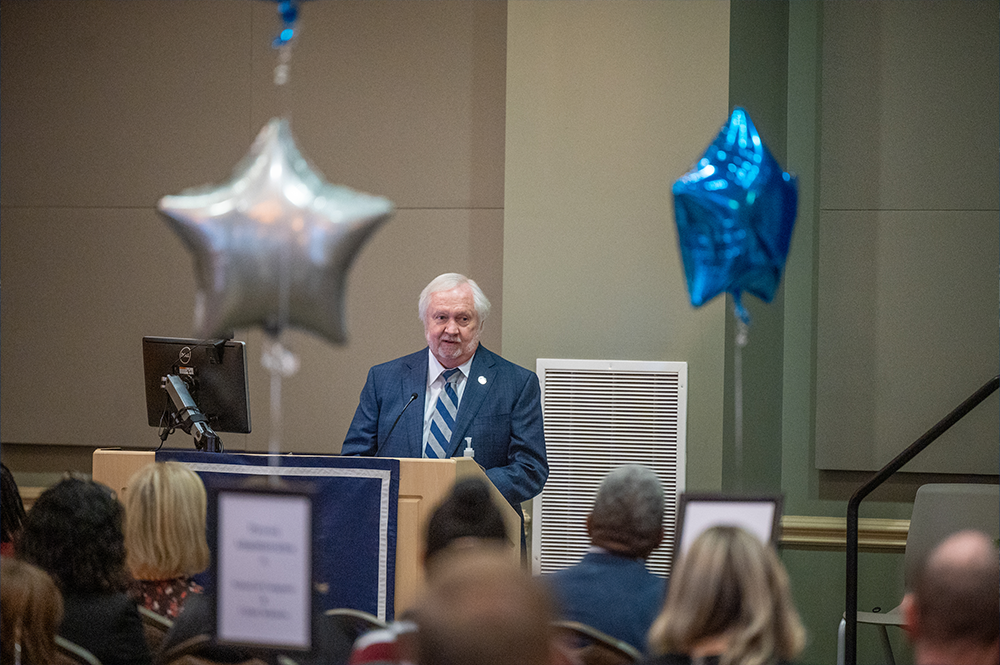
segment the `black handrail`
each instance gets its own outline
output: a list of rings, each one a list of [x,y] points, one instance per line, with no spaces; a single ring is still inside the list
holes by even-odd
[[[966,415],[1000,387],[1000,375],[990,380],[881,469],[866,483],[855,491],[848,503],[847,513],[846,560],[845,637],[845,665],[856,665],[857,629],[858,553],[858,533],[859,505],[864,498],[957,422]]]

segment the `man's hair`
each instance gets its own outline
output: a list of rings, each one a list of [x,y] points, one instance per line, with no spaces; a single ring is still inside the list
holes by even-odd
[[[85,478],[71,475],[41,494],[26,517],[16,548],[19,557],[38,566],[51,575],[63,593],[101,593],[126,591],[130,580],[125,568],[125,549],[123,531],[123,508],[110,488]]]
[[[593,542],[597,545],[627,556],[646,558],[661,541],[664,515],[664,494],[661,482],[652,470],[642,465],[624,465],[613,470],[602,480],[589,519],[590,534]]]
[[[24,561],[3,557],[0,561],[0,621],[2,625],[2,639],[0,643],[0,663],[15,663],[15,642],[21,646],[20,663],[50,663],[56,661],[56,651],[55,638],[63,616],[63,600],[55,584],[49,575],[42,570]]]
[[[125,499],[126,516],[125,537],[128,564],[134,576],[140,579],[158,580],[199,573],[206,569],[209,563],[209,550],[206,538],[206,490],[199,476],[183,464],[175,462],[152,463],[136,472],[129,481]]]
[[[451,290],[466,284],[470,286],[473,294],[474,306],[477,313],[479,327],[484,324],[490,312],[490,302],[476,282],[463,275],[456,273],[445,273],[433,279],[421,292],[418,302],[418,315],[422,323],[426,323],[426,317],[431,295],[438,292]]]
[[[716,526],[708,529],[697,538],[672,574],[666,604],[649,630],[649,645],[655,653],[677,652],[690,654],[692,647],[704,639],[728,634],[732,637],[720,660],[720,665],[756,665],[793,660],[804,646],[805,632],[791,599],[787,573],[772,549],[744,530],[733,526]]]
[[[0,498],[0,529],[2,529],[2,542],[11,542],[19,530],[26,515],[18,487],[11,472],[5,464],[0,463],[0,490],[2,494]]]
[[[935,548],[915,574],[912,592],[920,625],[920,639],[933,644],[943,645],[962,642],[985,646],[996,642],[1000,636],[1000,555],[994,543],[984,534],[973,531],[963,531],[949,537]]]
[[[417,625],[416,642],[416,665],[544,665],[548,664],[551,634],[552,606],[543,584],[521,569],[509,550],[479,547],[444,553],[439,573],[429,579],[427,589],[415,606],[413,616]]]
[[[428,522],[426,537],[425,562],[430,560],[433,556],[448,548],[454,541],[465,538],[472,538],[489,541],[495,541],[499,544],[509,543],[503,518],[499,509],[491,500],[487,486],[480,480],[471,478],[456,482],[451,492],[432,514]]]

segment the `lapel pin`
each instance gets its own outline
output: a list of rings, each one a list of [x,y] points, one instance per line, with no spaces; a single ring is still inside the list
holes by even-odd
[[[488,382],[485,376],[479,375],[478,380],[479,384],[484,385]]]

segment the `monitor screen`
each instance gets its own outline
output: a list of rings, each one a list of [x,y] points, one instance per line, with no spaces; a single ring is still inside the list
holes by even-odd
[[[178,376],[184,381],[192,398],[212,429],[217,432],[249,433],[251,429],[245,342],[230,340],[202,340],[145,336],[143,340],[143,356],[148,423],[152,427],[168,426],[174,408],[168,393],[163,387],[165,375],[172,374]]]

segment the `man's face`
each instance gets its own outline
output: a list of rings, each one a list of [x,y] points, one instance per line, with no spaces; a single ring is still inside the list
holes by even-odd
[[[424,323],[426,340],[431,352],[445,368],[454,368],[468,361],[478,348],[480,333],[480,324],[474,304],[472,289],[467,283],[450,290],[431,293]]]

